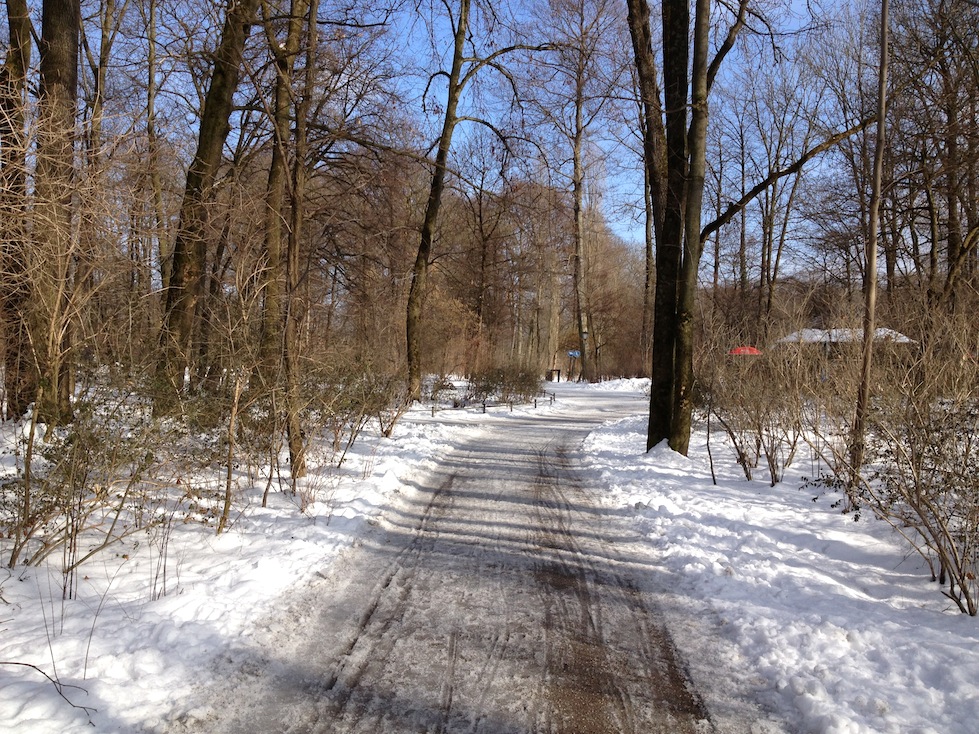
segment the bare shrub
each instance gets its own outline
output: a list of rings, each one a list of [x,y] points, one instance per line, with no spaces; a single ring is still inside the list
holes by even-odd
[[[509,365],[481,370],[470,375],[467,398],[472,401],[483,402],[490,400],[497,400],[503,403],[526,402],[541,394],[542,386],[541,375],[535,370]]]
[[[65,427],[45,427],[33,420],[25,426],[14,449],[16,465],[0,486],[3,501],[3,537],[12,539],[4,545],[11,567],[21,559],[34,566],[55,553],[60,552],[65,596],[72,597],[76,571],[89,557],[160,520],[155,509],[167,500],[157,484],[148,480],[161,474],[159,451],[165,440],[159,424],[151,418],[149,407],[117,386],[101,382],[81,391],[73,406],[74,420]]]
[[[869,425],[867,466],[862,467],[859,486],[853,489],[853,501],[861,503],[896,528],[929,563],[934,578],[947,587],[943,591],[962,612],[975,616],[979,611],[979,442],[979,393],[977,387],[979,372],[968,330],[949,324],[934,329],[915,361],[900,368],[891,367],[882,376],[890,389],[878,391]]]
[[[908,400],[901,421],[891,414],[887,426],[880,420],[873,426],[876,469],[872,470],[857,496],[901,532],[929,563],[934,577],[947,586],[945,593],[962,611],[974,616],[979,612],[979,469],[979,445],[975,436],[979,426],[979,404],[972,399],[934,401],[927,406]]]
[[[801,409],[807,372],[800,368],[798,354],[764,344],[757,354],[739,353],[737,346],[754,346],[742,344],[740,331],[726,328],[716,320],[712,332],[705,343],[700,362],[700,386],[703,406],[712,422],[719,424],[727,435],[736,459],[747,479],[751,480],[760,463],[764,460],[772,486],[782,480],[786,469],[795,458],[802,434]]]
[[[430,402],[436,405],[447,403],[457,407],[460,399],[457,389],[449,377],[443,374],[432,375],[426,380],[424,392]]]
[[[382,434],[389,436],[409,405],[403,379],[396,375],[377,370],[371,365],[355,362],[338,362],[307,373],[303,391],[307,402],[303,411],[304,422],[310,435],[321,434],[327,438],[332,448],[334,464],[341,465],[355,441],[372,420],[376,421]]]

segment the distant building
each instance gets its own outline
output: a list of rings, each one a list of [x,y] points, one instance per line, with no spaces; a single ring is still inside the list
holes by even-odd
[[[854,329],[846,328],[824,329],[807,328],[790,334],[776,341],[775,345],[799,345],[804,348],[808,345],[819,347],[827,358],[837,358],[846,353],[852,353],[853,348],[859,348],[863,341],[863,328]],[[885,328],[877,328],[875,332],[875,342],[883,346],[914,345],[916,342],[900,332]],[[893,354],[906,353],[906,349],[898,349]]]
[[[818,329],[810,328],[797,331],[780,339],[775,343],[784,344],[792,343],[807,344],[819,344],[830,345],[852,343],[863,343],[863,329],[850,329],[846,328],[828,329]],[[885,328],[876,328],[874,340],[897,344],[914,344],[914,340],[896,331]]]

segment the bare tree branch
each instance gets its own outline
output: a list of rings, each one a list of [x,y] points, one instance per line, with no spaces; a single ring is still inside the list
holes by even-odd
[[[726,224],[760,194],[776,182],[781,179],[799,172],[810,160],[832,148],[844,140],[864,130],[876,121],[876,114],[864,119],[854,126],[844,131],[835,134],[807,151],[788,167],[771,172],[768,176],[743,195],[738,201],[730,204],[721,215],[705,226],[701,231],[701,242],[706,241],[708,237]]]
[[[10,661],[0,661],[0,665],[15,666],[30,668],[44,676],[55,688],[58,693],[68,704],[74,708],[85,711],[89,715],[97,710],[97,709],[76,704],[66,697],[63,689],[70,688],[86,692],[82,687],[64,684],[55,678],[49,675],[43,670],[35,665],[27,663]]]

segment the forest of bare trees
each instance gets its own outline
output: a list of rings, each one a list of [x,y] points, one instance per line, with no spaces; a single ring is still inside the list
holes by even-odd
[[[696,415],[716,416],[725,425],[747,473],[765,456],[775,482],[800,441],[818,445],[831,475],[846,478],[849,502],[926,526],[916,538],[944,577],[971,556],[962,532],[979,514],[979,498],[961,476],[953,493],[934,478],[970,465],[972,444],[945,443],[940,458],[922,441],[936,421],[975,422],[976,282],[979,233],[979,10],[968,0],[896,0],[886,15],[880,3],[827,3],[559,0],[502,4],[471,0],[348,3],[325,0],[6,0],[2,30],[5,52],[0,78],[0,297],[4,419],[26,427],[0,506],[10,565],[43,557],[50,545],[35,541],[52,522],[80,523],[97,508],[119,514],[182,461],[267,464],[289,455],[283,476],[302,477],[311,437],[328,435],[339,448],[372,419],[387,425],[451,374],[534,386],[556,369],[566,378],[652,377],[648,446],[664,441],[685,454]],[[865,322],[892,329],[911,340],[862,373],[852,349],[785,347],[778,340],[802,329],[860,328]],[[975,614],[975,585],[961,568],[951,593]],[[201,431],[213,437],[207,457],[175,437]],[[757,345],[765,354],[749,364],[726,356],[735,345]],[[879,280],[882,295],[868,322],[864,293]],[[867,410],[857,421],[851,411],[863,384]]]

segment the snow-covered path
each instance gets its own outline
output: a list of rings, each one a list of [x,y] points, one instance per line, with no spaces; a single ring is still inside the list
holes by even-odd
[[[220,536],[200,521],[155,527],[85,564],[74,599],[61,598],[61,560],[0,572],[0,731],[21,734],[218,734],[222,732],[465,731],[594,731],[648,727],[659,696],[695,709],[702,698],[711,717],[701,728],[721,734],[974,734],[979,720],[979,634],[974,619],[958,613],[929,577],[927,567],[886,524],[866,517],[857,522],[833,507],[839,496],[805,483],[819,469],[803,451],[781,485],[745,480],[730,451],[715,434],[711,453],[701,426],[686,458],[661,447],[645,452],[646,401],[636,380],[596,385],[549,385],[559,396],[555,403],[484,416],[474,411],[412,410],[389,439],[366,435],[339,470],[324,462],[293,493],[272,491],[267,507],[260,506],[265,483],[239,477],[236,524]],[[699,696],[687,698],[657,681],[656,640],[663,618]]]
[[[381,522],[324,575],[287,596],[266,621],[268,628],[253,647],[230,650],[213,674],[218,682],[202,693],[199,714],[176,723],[169,731],[252,732],[712,732],[700,697],[689,689],[663,626],[640,579],[648,573],[643,556],[628,554],[636,535],[625,517],[597,510],[595,477],[580,467],[580,443],[599,422],[636,411],[636,399],[603,395],[582,396],[560,411],[492,423],[474,435],[466,434],[432,473],[400,497]]]

